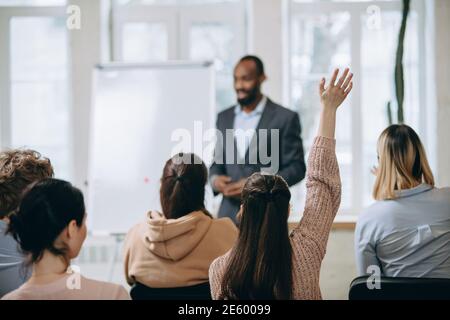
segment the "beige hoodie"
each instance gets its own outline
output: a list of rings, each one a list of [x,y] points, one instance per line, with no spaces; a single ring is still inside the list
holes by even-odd
[[[237,238],[238,230],[229,218],[217,219],[212,219],[199,211],[193,212],[179,219],[166,219],[160,214],[154,211],[148,213],[146,219],[132,228],[127,235],[124,246],[125,270],[127,281],[131,286],[135,281],[154,288],[191,286],[208,281],[208,272],[211,262],[216,258],[226,253],[233,245]]]

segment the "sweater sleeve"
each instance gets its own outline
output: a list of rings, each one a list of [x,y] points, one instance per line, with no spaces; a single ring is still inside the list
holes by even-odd
[[[209,277],[211,293],[211,296],[213,300],[218,300],[221,292],[221,282],[222,278],[221,269],[222,269],[220,259],[221,261],[221,257],[219,257],[212,262],[209,269]]]
[[[335,140],[328,138],[319,136],[316,137],[308,159],[308,165],[306,186],[307,190],[306,195],[306,202],[303,217],[291,235],[294,248],[298,246],[307,246],[308,252],[315,252],[321,262],[325,254],[327,242],[332,225],[340,204],[341,196],[341,184],[338,164],[335,152]]]

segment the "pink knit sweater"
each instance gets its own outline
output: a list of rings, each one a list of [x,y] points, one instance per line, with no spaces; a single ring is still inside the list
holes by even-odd
[[[314,143],[309,156],[306,186],[307,190],[304,214],[300,222],[290,234],[292,249],[292,273],[293,284],[292,299],[304,299],[315,300],[322,299],[319,284],[319,278],[322,261],[325,255],[327,243],[332,224],[340,204],[341,194],[341,185],[338,165],[335,153],[335,140],[319,136],[315,138]],[[229,252],[213,261],[210,267],[209,274],[212,296],[214,300],[220,296],[222,278],[225,271],[230,253]]]

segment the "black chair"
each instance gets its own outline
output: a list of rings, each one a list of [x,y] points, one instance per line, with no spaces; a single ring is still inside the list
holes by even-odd
[[[380,278],[379,289],[375,288],[369,289],[368,283],[374,285],[373,279],[368,276],[362,276],[353,280],[350,286],[349,296],[349,300],[450,300],[450,279],[424,278],[404,278],[382,277]]]
[[[132,299],[135,300],[212,300],[211,295],[209,281],[198,285],[186,287],[168,288],[151,288],[139,283],[135,283],[132,287],[130,293]]]

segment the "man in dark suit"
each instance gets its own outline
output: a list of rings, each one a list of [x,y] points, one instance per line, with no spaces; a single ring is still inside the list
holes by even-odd
[[[300,121],[297,113],[274,103],[261,93],[261,86],[266,78],[262,61],[256,56],[245,56],[237,64],[234,71],[234,87],[237,94],[238,104],[219,113],[216,126],[219,133],[216,144],[213,164],[210,169],[210,179],[215,195],[223,193],[223,199],[219,211],[219,217],[229,217],[236,222],[236,216],[240,206],[240,196],[244,185],[247,178],[254,173],[264,171],[282,176],[287,182],[291,186],[301,181],[305,176],[306,169],[302,142]]]

